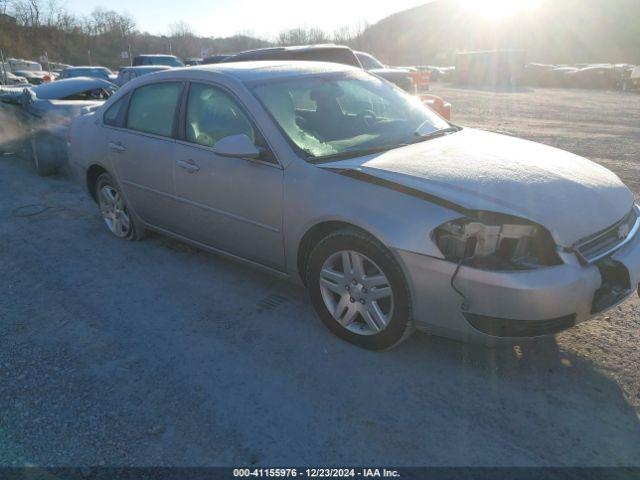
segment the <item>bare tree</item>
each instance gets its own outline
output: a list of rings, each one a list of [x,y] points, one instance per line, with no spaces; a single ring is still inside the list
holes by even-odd
[[[300,45],[324,43],[328,42],[329,38],[325,32],[317,28],[296,28],[280,32],[277,38],[277,43],[283,46]]]
[[[132,17],[110,10],[106,10],[102,8],[95,8],[86,24],[90,34],[97,35],[114,34],[118,36],[125,36],[131,34],[135,29],[135,22]]]
[[[178,38],[191,37],[195,36],[193,30],[192,26],[188,23],[184,21],[180,20],[171,24],[169,28],[169,36],[173,38]]]
[[[12,4],[13,6],[13,12],[18,23],[25,26],[38,28],[41,23],[41,13],[43,9],[41,0],[14,0]]]

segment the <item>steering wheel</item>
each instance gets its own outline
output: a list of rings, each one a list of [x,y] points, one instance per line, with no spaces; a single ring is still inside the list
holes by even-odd
[[[374,126],[378,119],[375,113],[371,110],[363,110],[357,114],[356,119],[358,123],[364,126],[368,129]]]

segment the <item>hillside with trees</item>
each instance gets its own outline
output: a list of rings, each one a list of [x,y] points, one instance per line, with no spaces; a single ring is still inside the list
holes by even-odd
[[[46,52],[50,61],[80,65],[93,64],[115,68],[127,64],[127,60],[122,58],[121,53],[131,51],[132,55],[143,53],[171,53],[181,58],[200,57],[203,53],[208,55],[240,52],[246,50],[277,45],[293,45],[332,42],[351,45],[355,47],[363,47],[360,40],[367,26],[358,24],[339,28],[330,33],[314,28],[297,28],[281,32],[271,41],[240,33],[229,38],[198,37],[188,23],[180,21],[169,26],[166,35],[155,35],[139,31],[135,19],[126,14],[101,8],[95,9],[89,16],[81,17],[70,12],[57,0],[0,0],[0,47],[5,56],[37,60]],[[243,26],[238,24],[238,30],[242,31]]]
[[[544,0],[537,12],[523,12],[510,17],[505,22],[493,21],[463,8],[461,0],[435,0],[422,6],[394,14],[371,26],[355,24],[327,32],[314,28],[301,28],[284,31],[271,40],[259,39],[247,34],[239,34],[228,38],[198,37],[187,23],[178,22],[170,26],[166,35],[154,35],[139,31],[135,19],[125,14],[100,8],[87,17],[80,17],[68,11],[59,0],[0,0],[0,47],[6,56],[35,59],[47,52],[50,60],[78,65],[91,63],[114,67],[128,63],[120,57],[122,52],[131,50],[133,55],[141,53],[172,53],[182,58],[198,57],[202,54],[231,53],[268,46],[335,42],[371,52],[387,63],[397,65],[436,64],[451,64],[456,51],[495,49],[526,49],[530,61],[554,63],[640,62],[640,0]]]
[[[521,49],[527,51],[529,61],[555,63],[640,63],[640,0],[544,0],[534,11],[523,11],[502,21],[488,19],[463,7],[463,2],[452,0],[437,0],[416,8],[397,13],[368,28],[364,33],[363,42],[384,61],[398,65],[431,64],[451,64],[455,52],[498,49]]]
[[[202,38],[195,35],[187,23],[179,22],[172,25],[165,36],[154,35],[137,30],[135,19],[125,14],[99,8],[86,17],[75,16],[54,0],[0,0],[0,48],[7,57],[37,59],[46,52],[50,60],[77,65],[98,64],[114,68],[127,63],[121,56],[122,52],[131,50],[133,55],[140,53],[172,53],[183,58],[200,56],[203,49],[213,54],[239,51],[272,45],[267,41],[240,34],[229,38]]]

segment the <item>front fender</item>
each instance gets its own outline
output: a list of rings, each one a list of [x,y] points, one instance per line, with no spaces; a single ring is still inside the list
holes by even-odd
[[[431,231],[446,222],[460,217],[460,213],[413,196],[364,181],[348,177],[304,163],[294,162],[285,172],[284,204],[285,248],[288,271],[297,270],[297,257],[301,242],[307,232],[315,226],[325,222],[339,222],[355,226],[369,233],[392,251],[401,250],[434,257],[443,258],[441,253],[431,238]]]

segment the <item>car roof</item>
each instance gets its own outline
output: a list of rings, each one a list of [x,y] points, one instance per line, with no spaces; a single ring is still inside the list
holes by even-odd
[[[173,69],[172,72],[188,71],[207,72],[222,74],[244,83],[259,80],[269,80],[315,74],[348,72],[351,71],[361,71],[361,69],[337,63],[304,61],[252,61],[248,62],[235,62],[216,64],[194,66],[182,69]]]
[[[178,58],[174,55],[168,54],[138,54],[140,55],[136,55],[136,57],[165,57]]]
[[[231,56],[231,62],[235,58],[242,59],[240,58],[253,57],[258,60],[262,56],[266,57],[271,56],[274,54],[285,52],[294,52],[298,53],[305,52],[321,52],[342,50],[343,51],[352,51],[349,47],[343,45],[327,44],[316,44],[314,45],[284,46],[276,47],[269,47],[243,51]]]
[[[121,67],[120,71],[131,70],[168,70],[172,69],[172,67],[164,65],[139,65],[137,66],[129,66]]]
[[[283,46],[277,47],[270,47],[251,50],[244,51],[239,53],[269,52],[278,51],[298,51],[315,50],[338,49],[349,49],[348,46],[333,44],[314,44],[312,45]]]
[[[71,67],[67,67],[63,70],[85,69],[108,69],[107,67],[101,66],[69,66]]]

